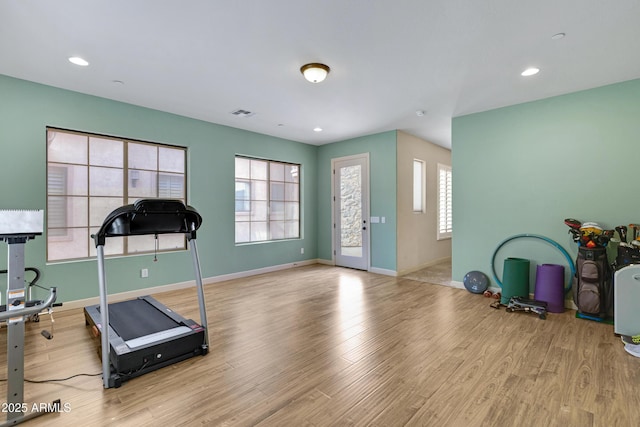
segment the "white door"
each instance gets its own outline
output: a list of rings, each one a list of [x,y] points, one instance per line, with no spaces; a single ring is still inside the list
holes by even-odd
[[[369,196],[368,165],[368,154],[332,159],[333,173],[333,197],[334,207],[333,211],[334,227],[333,242],[335,265],[364,270],[368,270],[369,264]]]

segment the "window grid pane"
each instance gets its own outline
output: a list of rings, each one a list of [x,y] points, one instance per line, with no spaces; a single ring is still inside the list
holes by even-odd
[[[450,166],[438,164],[438,229],[437,233],[439,239],[451,237],[453,227],[452,220],[452,170]]]
[[[413,160],[413,212],[420,213],[424,212],[424,162],[420,160]]]
[[[235,243],[243,243],[300,238],[300,165],[235,156]]]
[[[98,230],[108,213],[126,203],[131,203],[140,198],[171,198],[186,202],[186,148],[170,147],[152,143],[129,141],[122,139],[47,128],[47,261],[58,261],[96,257],[95,246],[90,236]],[[155,244],[147,241],[131,246],[126,238],[111,238],[105,248],[105,255],[127,255],[132,253],[151,252],[155,251]],[[159,251],[186,249],[186,239],[179,234],[165,238],[159,239]],[[161,158],[157,159],[159,149]]]

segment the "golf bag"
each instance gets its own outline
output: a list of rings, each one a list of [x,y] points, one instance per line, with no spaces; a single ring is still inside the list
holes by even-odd
[[[573,289],[573,298],[579,312],[594,316],[605,317],[612,315],[613,301],[612,271],[608,259],[605,247],[597,247],[593,248],[579,247],[576,263],[576,274],[574,278]]]

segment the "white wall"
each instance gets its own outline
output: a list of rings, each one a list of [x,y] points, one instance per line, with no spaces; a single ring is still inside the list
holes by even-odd
[[[433,264],[438,261],[451,257],[451,239],[437,240],[437,163],[451,165],[451,151],[406,133],[398,131],[397,136],[397,268],[399,276]],[[424,213],[413,213],[413,162],[414,158],[425,162],[426,174],[426,208]]]

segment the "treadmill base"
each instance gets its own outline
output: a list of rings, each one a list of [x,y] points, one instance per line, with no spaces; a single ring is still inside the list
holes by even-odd
[[[110,323],[109,332],[111,372],[110,370],[109,387],[118,387],[127,380],[195,356],[208,354],[208,347],[205,338],[206,329],[190,319],[185,319],[148,295],[132,300],[109,304]],[[102,333],[100,309],[99,305],[84,307],[85,321],[97,343],[98,352],[101,358],[100,334]],[[111,313],[123,308],[127,310],[127,322],[114,323]],[[159,328],[158,323],[164,325]]]

